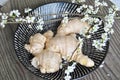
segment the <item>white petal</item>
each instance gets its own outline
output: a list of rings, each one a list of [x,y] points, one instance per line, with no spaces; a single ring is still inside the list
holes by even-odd
[[[80,10],[82,9],[78,8],[75,10],[79,13],[82,11]]]
[[[88,35],[85,37],[90,38],[91,38],[91,35]]]
[[[110,32],[112,35],[114,32],[114,30],[112,28]]]
[[[100,68],[103,68],[104,66],[105,65],[100,65]]]
[[[65,70],[65,74],[69,75],[70,74],[69,70]]]
[[[25,8],[24,12],[27,13],[31,11],[33,9],[29,8]]]
[[[75,3],[76,0],[72,0],[72,3]]]
[[[71,76],[65,76],[64,79],[66,80],[70,80],[71,78]]]

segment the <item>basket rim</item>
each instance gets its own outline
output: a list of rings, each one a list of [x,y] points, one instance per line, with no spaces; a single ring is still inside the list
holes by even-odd
[[[20,64],[21,64],[29,71],[33,74],[42,78],[45,79],[49,80],[49,79],[43,76],[38,75],[34,73],[24,65],[20,58],[19,58],[17,54],[17,50],[15,48],[16,47],[15,44],[15,39],[16,37],[15,36],[20,26],[20,24],[18,24],[13,37],[14,37],[13,43],[15,52],[16,55],[20,62]],[[109,47],[109,42],[108,40],[106,46],[107,44],[107,48],[104,55],[106,56],[102,59],[104,60],[101,60],[101,64],[100,62],[99,66],[95,67],[93,71],[91,71],[87,74],[86,74],[83,76],[79,78],[74,79],[72,80],[81,79],[87,76],[91,73],[95,71],[97,71],[95,70],[99,68],[99,67],[105,59],[107,55]],[[44,3],[33,9],[32,11],[36,9],[45,5],[56,3],[65,3],[72,4],[80,6],[80,4],[73,3],[65,1],[54,1],[56,2],[52,2]]]

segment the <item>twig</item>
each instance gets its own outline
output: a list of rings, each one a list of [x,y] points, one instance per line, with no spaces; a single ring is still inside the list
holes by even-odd
[[[78,48],[80,44],[81,43],[79,43],[76,48],[73,52],[71,56],[68,61],[69,62],[72,58],[74,54]]]

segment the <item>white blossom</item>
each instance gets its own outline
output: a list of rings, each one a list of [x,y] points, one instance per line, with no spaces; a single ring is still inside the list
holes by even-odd
[[[98,24],[98,25],[102,25],[102,20],[100,20]]]
[[[115,23],[114,22],[114,14],[110,14],[105,16],[105,21],[111,24]]]
[[[87,14],[80,20],[83,22],[85,22],[90,19],[89,15]]]
[[[72,3],[78,3],[76,2],[81,3],[82,3],[86,1],[87,0],[72,0]]]
[[[85,2],[87,0],[78,0],[78,2]]]
[[[94,40],[93,41],[92,47],[93,45],[96,49],[100,50],[104,50],[103,47],[104,46],[106,46],[106,43],[108,40],[109,39],[107,35],[109,35],[107,33],[103,33],[101,37],[102,37],[102,39]]]
[[[15,20],[16,22],[20,22],[24,20],[21,18],[16,18]]]
[[[15,16],[15,17],[19,17],[20,16],[20,12],[18,10],[15,10],[11,11],[9,15],[12,17]]]
[[[66,76],[63,78],[66,80],[70,80],[71,79],[70,72],[71,74],[74,70],[76,65],[76,62],[74,62],[70,67],[69,65],[65,71]]]
[[[99,25],[101,22],[99,18],[89,17],[88,22],[90,25],[95,24],[95,25]]]
[[[87,8],[89,6],[84,4],[82,6],[83,8]]]
[[[80,20],[83,22],[88,22],[89,25],[93,25],[93,24],[97,25],[101,25],[102,24],[102,20],[101,20],[98,18],[91,17],[87,14]]]
[[[65,76],[64,79],[66,80],[70,80],[71,78],[71,76]]]
[[[68,23],[68,17],[64,17],[62,21],[62,23]]]
[[[100,6],[108,6],[108,4],[104,1],[100,2],[100,0],[95,0],[94,6],[95,4],[95,10],[94,8],[93,14],[97,14],[100,8]]]
[[[104,1],[100,2],[100,0],[95,0],[95,7],[104,6],[108,6],[108,4]]]
[[[79,39],[78,37],[79,42],[83,42],[83,39],[79,37]]]
[[[5,28],[5,24],[2,22],[1,21],[0,26],[1,28]]]
[[[99,7],[97,7],[93,12],[93,14],[97,14],[99,10]]]
[[[99,40],[93,40],[93,42],[92,46],[96,46],[96,45],[100,44]]]
[[[78,46],[79,49],[77,50],[81,50],[81,49],[83,45],[83,39],[79,37],[78,39],[80,43],[79,48]]]
[[[28,13],[33,10],[30,8],[25,8],[24,11],[26,13]]]
[[[77,65],[77,63],[75,61],[72,65],[73,67]]]
[[[108,28],[112,28],[112,24],[114,23],[106,22],[105,21],[105,25],[104,29],[105,27]]]
[[[38,25],[36,28],[38,29],[36,30],[43,30],[43,27],[44,23],[43,18],[41,18],[37,21]]]
[[[114,9],[113,8],[109,8],[109,14],[113,13],[114,11]]]
[[[98,18],[93,18],[95,23],[101,22],[100,21],[100,19]]]
[[[95,0],[95,7],[97,7],[101,5],[100,1],[99,0]]]
[[[110,28],[108,27],[104,27],[104,31],[106,32],[109,32],[110,30]]]
[[[101,63],[100,68],[103,68],[105,66],[102,64]]]
[[[108,33],[103,33],[101,36],[104,41],[104,42],[108,41],[109,37],[108,39]]]
[[[91,14],[93,11],[88,8],[87,9],[84,13],[85,14]]]
[[[103,46],[102,47],[100,43],[99,45],[94,46],[96,47],[96,49],[103,51],[105,49],[102,48]]]
[[[71,72],[67,69],[66,71],[65,69],[65,74],[69,75],[70,73]]]
[[[2,20],[0,23],[1,28],[4,28],[6,23],[7,23],[7,20]]]
[[[43,25],[38,24],[38,26],[36,26],[36,29],[39,30],[43,30]]]
[[[100,68],[103,68],[105,63],[104,60],[100,66]]]
[[[8,18],[8,17],[4,12],[3,15],[0,17],[4,20]]]
[[[37,23],[42,24],[44,24],[43,18],[39,18],[41,19],[38,19]]]
[[[86,38],[91,38],[91,35],[86,35]]]
[[[104,0],[102,3],[102,6],[108,6],[108,5]]]
[[[75,3],[76,1],[77,0],[72,0],[72,3]]]
[[[115,13],[117,9],[118,8],[114,5],[112,5],[112,8],[109,8],[109,14],[105,16],[105,24],[104,31],[108,33],[108,34],[112,34],[114,31],[112,28],[113,25],[115,20],[114,19]]]
[[[74,71],[75,67],[76,66],[68,66],[68,69],[70,73]]]
[[[82,11],[82,7],[78,8],[75,10],[79,13],[83,12]]]
[[[35,17],[33,17],[27,16],[26,18],[26,22],[29,23],[33,23],[35,19]]]
[[[32,29],[32,25],[30,24],[27,26]]]
[[[108,33],[109,34],[113,34],[114,32],[114,30],[113,29],[108,27],[104,27],[104,31]]]
[[[83,12],[81,13],[86,14],[91,11],[89,10],[91,9],[88,9],[89,6],[84,4],[75,10],[79,13]],[[87,9],[84,13],[83,10],[84,10]]]
[[[93,6],[92,5],[88,5],[88,6],[83,7],[87,10],[83,12],[84,16],[86,14],[93,14],[94,10]],[[84,6],[84,5],[83,4],[83,6]]]
[[[22,22],[26,22],[26,19],[22,18]]]
[[[93,10],[93,6],[91,5],[88,6],[90,10]]]
[[[66,11],[62,14],[62,17],[67,17],[69,13],[70,12]]]
[[[99,26],[97,23],[96,25],[94,25],[92,29],[89,31],[92,33],[96,32],[97,30],[98,32]]]
[[[116,5],[112,5],[112,8],[116,11],[120,10],[119,9]]]
[[[102,42],[104,41],[101,39],[97,40],[93,40],[93,42],[92,47],[93,45],[96,49],[100,50],[104,50],[103,47],[104,46],[106,45],[106,42]]]
[[[111,28],[110,33],[113,34],[114,32],[113,28],[112,30]]]
[[[106,42],[108,41],[104,41],[102,38],[101,40],[101,44],[99,45],[103,46],[101,47],[106,46]]]
[[[74,71],[76,64],[75,63],[70,66],[68,66],[66,71],[64,72],[67,73],[69,72],[70,73]]]

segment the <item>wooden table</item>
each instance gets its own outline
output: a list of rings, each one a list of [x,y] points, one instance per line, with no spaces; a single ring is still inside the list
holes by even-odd
[[[19,61],[16,55],[14,50],[13,39],[14,33],[17,27],[16,25],[6,25],[8,26],[4,29],[0,31],[0,80],[44,80],[39,77],[36,76],[27,70],[26,69]],[[116,20],[114,26],[115,33],[111,36],[110,45],[109,49],[108,54],[104,62],[103,66],[99,67],[98,69],[82,79],[80,80],[120,80],[120,47],[120,20]],[[34,9],[35,8],[42,4],[49,2],[60,1],[71,1],[69,0],[9,0],[9,1],[6,5],[2,7],[1,11],[6,12],[7,12],[13,9],[18,9],[22,11],[26,7],[30,7]],[[94,3],[90,0],[88,0],[88,3]],[[105,9],[104,13],[106,11]],[[111,4],[110,2],[109,4]]]

